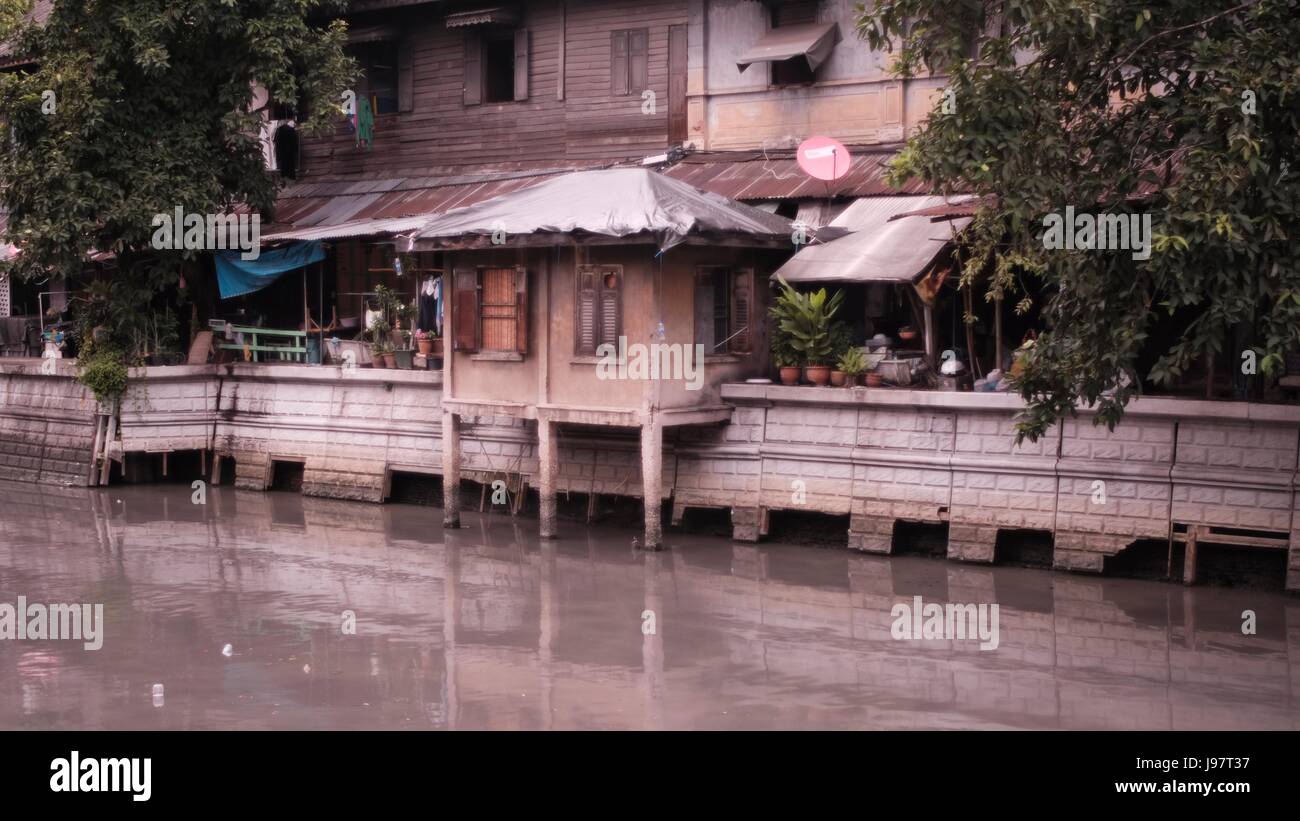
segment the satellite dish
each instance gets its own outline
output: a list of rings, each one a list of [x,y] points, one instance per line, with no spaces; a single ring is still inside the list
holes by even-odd
[[[822,136],[814,136],[803,141],[798,147],[796,157],[800,168],[814,178],[829,181],[838,179],[847,173],[851,165],[852,159],[848,150],[843,144],[833,138]]]

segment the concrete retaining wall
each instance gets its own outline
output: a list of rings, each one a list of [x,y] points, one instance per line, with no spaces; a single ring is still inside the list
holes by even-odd
[[[1094,425],[1087,415],[1064,421],[1036,443],[1014,443],[1013,418],[1022,406],[1016,396],[889,390],[796,388],[737,384],[724,386],[723,398],[735,408],[730,424],[675,428],[665,442],[664,483],[678,518],[688,507],[730,509],[736,540],[757,541],[774,509],[849,515],[849,546],[866,552],[889,553],[896,521],[949,523],[949,558],[990,563],[1000,530],[1041,530],[1055,534],[1054,566],[1099,573],[1105,560],[1139,539],[1167,539],[1178,524],[1241,529],[1291,537],[1287,588],[1300,589],[1299,407],[1148,398],[1135,401],[1114,433]],[[270,486],[275,461],[301,462],[305,495],[379,502],[387,498],[392,471],[441,474],[441,375],[435,372],[252,365],[137,369],[122,404],[119,454],[202,449],[235,461],[237,487],[262,490]],[[86,484],[94,439],[96,404],[65,364],[57,375],[42,374],[36,360],[0,364],[0,478],[51,484]],[[641,496],[637,432],[565,426],[559,436],[559,491]],[[520,479],[536,486],[536,422],[505,417],[470,417],[464,423],[462,454],[465,476],[485,483],[506,477],[513,495]]]

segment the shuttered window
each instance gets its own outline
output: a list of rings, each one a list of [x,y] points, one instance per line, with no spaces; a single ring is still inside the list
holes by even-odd
[[[697,270],[695,294],[695,342],[704,346],[705,355],[731,353],[742,354],[751,352],[753,335],[751,325],[753,313],[753,270],[748,268],[734,269],[715,267],[707,267]]]
[[[452,309],[453,342],[455,350],[466,352],[501,352],[526,353],[528,337],[528,304],[527,271],[520,267],[457,269],[454,273],[454,289]]]
[[[611,95],[622,96],[632,94],[639,96],[649,85],[648,76],[649,44],[648,29],[611,31],[611,59],[610,63]]]
[[[467,31],[465,35],[464,60],[464,102],[466,106],[514,101],[526,101],[529,96],[530,37],[527,29],[505,30],[488,28]]]
[[[602,266],[584,265],[578,267],[576,281],[575,352],[580,355],[595,355],[602,344],[617,345],[619,337],[622,333],[621,312],[623,275],[622,266],[610,265]]]

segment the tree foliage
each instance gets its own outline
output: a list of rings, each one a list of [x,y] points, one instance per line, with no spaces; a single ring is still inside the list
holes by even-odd
[[[1035,438],[1081,404],[1096,406],[1098,422],[1114,427],[1145,378],[1166,386],[1192,370],[1208,351],[1240,364],[1242,352],[1225,348],[1230,329],[1242,322],[1254,325],[1264,372],[1276,371],[1286,351],[1300,348],[1300,164],[1296,149],[1300,123],[1300,4],[1293,0],[1143,2],[1139,0],[878,0],[858,8],[858,32],[874,47],[893,50],[900,75],[947,74],[947,85],[929,119],[894,162],[893,180],[918,178],[945,192],[969,191],[987,197],[971,227],[962,285],[973,288],[977,273],[991,269],[986,297],[1009,297],[1022,312],[1037,293],[1045,325],[1018,385],[1028,404],[1019,424],[1020,435]],[[1095,214],[1150,213],[1154,236],[1150,260],[1136,260],[1130,252],[1046,250],[1042,240],[1044,215],[1069,207]],[[1158,312],[1195,315],[1146,374],[1136,370]]]
[[[156,213],[223,214],[240,204],[269,217],[279,181],[265,170],[259,135],[261,110],[255,107],[254,84],[266,88],[271,102],[290,106],[304,132],[320,131],[339,115],[339,101],[356,68],[344,53],[345,25],[327,18],[344,5],[334,0],[60,0],[43,23],[24,22],[9,33],[14,50],[34,60],[34,68],[0,76],[0,116],[6,124],[0,157],[0,199],[9,212],[7,239],[22,249],[10,272],[27,277],[66,276],[80,271],[91,250],[114,252],[118,271],[98,298],[112,347],[124,349],[148,318],[150,302],[160,290],[174,285],[198,251],[157,251],[149,246]],[[7,6],[0,8],[0,24],[9,17]]]

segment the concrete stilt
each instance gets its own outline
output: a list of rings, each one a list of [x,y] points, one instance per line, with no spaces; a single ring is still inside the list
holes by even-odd
[[[556,483],[558,464],[556,441],[556,423],[548,419],[538,418],[538,438],[540,517],[540,538],[555,538],[557,534],[557,498]]]
[[[460,494],[460,459],[461,455],[460,426],[460,417],[456,414],[444,410],[443,415],[442,447],[443,465],[444,528],[458,528],[460,524],[459,514],[461,505]]]
[[[663,435],[662,422],[652,413],[643,425],[641,430],[642,476],[645,521],[644,548],[656,551],[662,547],[661,505],[662,501],[662,455]]]

